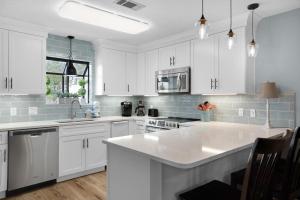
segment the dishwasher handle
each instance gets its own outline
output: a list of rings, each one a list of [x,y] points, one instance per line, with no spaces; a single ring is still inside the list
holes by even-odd
[[[26,129],[13,131],[9,131],[9,137],[17,136],[22,135],[39,136],[43,134],[43,133],[56,132],[57,132],[57,129],[55,128],[43,128],[39,129]]]
[[[127,121],[114,121],[116,122],[112,122],[112,124],[116,125],[125,124],[129,122]]]

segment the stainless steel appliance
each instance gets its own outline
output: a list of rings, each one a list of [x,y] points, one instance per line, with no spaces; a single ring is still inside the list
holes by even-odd
[[[183,67],[185,68],[180,68],[170,69],[166,70],[156,71],[156,91],[161,94],[168,93],[189,93],[190,91],[190,67]]]
[[[158,109],[153,108],[149,108],[151,109],[148,109],[148,116],[153,117],[158,117],[159,114]]]
[[[131,102],[123,101],[125,102],[121,102],[121,108],[122,116],[131,116],[132,114],[132,104]]]
[[[145,116],[145,109],[144,102],[141,100],[139,100],[138,103],[137,108],[136,106],[135,112],[137,115],[138,116]]]
[[[8,191],[11,191],[22,188],[40,183],[49,181],[54,180],[58,178],[58,173],[59,137],[58,133],[57,128],[41,128],[39,129],[31,129],[12,131],[9,132],[9,144],[8,181]]]
[[[201,121],[200,119],[188,118],[170,117],[166,118],[150,119],[148,119],[146,121],[146,125],[145,132],[148,133],[164,130],[168,130],[173,129],[180,128],[184,123],[189,122],[197,121]]]

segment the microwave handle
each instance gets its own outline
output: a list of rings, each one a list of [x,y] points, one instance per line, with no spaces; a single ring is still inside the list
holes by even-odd
[[[180,90],[181,88],[181,74],[179,73],[177,77],[177,89]]]

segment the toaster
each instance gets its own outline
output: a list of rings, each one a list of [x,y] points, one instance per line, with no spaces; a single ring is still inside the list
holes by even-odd
[[[159,115],[158,110],[158,109],[151,108],[149,109],[148,110],[148,116],[153,117],[158,117],[158,113]]]

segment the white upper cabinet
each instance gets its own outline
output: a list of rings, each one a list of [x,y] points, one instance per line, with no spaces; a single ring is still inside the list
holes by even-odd
[[[45,76],[46,46],[46,40],[44,37],[27,34],[23,33],[4,30],[0,29],[0,64],[1,78],[0,85],[0,93],[21,94],[44,94]]]
[[[215,73],[217,65],[217,63],[215,57],[217,49],[216,48],[216,42],[217,42],[215,37],[211,37],[205,40],[193,40],[191,44],[192,53],[191,72],[191,93],[194,94],[209,94],[213,92],[213,82],[216,77],[215,78]]]
[[[159,49],[159,67],[160,71],[162,69],[174,68],[191,66],[190,65],[190,43],[189,41],[187,42],[180,43],[175,45],[162,48]]]
[[[16,32],[9,32],[9,85],[9,89],[12,93],[21,94],[44,94],[44,87],[45,83],[44,78],[45,70],[46,48],[46,44],[44,38]]]
[[[123,95],[127,94],[128,90],[128,85],[126,82],[126,53],[121,51],[110,49],[103,48],[101,52],[102,63],[103,71],[103,88],[104,94],[109,95]]]
[[[139,53],[137,56],[137,62],[136,79],[136,88],[135,95],[143,95],[145,94],[146,84],[146,79],[145,81],[146,76],[145,59],[145,53]]]
[[[137,54],[133,53],[126,53],[126,71],[127,89],[127,94],[132,95],[136,93],[137,81],[136,83],[137,73]]]
[[[7,93],[8,91],[8,70],[8,31],[6,30],[0,29],[0,93]]]
[[[240,28],[235,30],[236,36],[235,44],[231,50],[228,49],[226,32],[212,35],[206,40],[192,40],[192,62],[191,66],[192,74],[191,88],[192,94],[234,94],[238,93],[240,94],[247,93],[247,85],[248,83],[246,74],[247,68],[246,45],[245,32],[245,28]]]
[[[226,33],[219,35],[219,70],[220,76],[219,80],[218,89],[220,93],[246,93],[246,60],[247,62],[246,50],[245,33],[244,29],[235,29],[236,36],[234,45],[230,51],[228,48],[227,36]]]
[[[146,52],[145,57],[145,75],[146,73],[145,81],[146,79],[145,90],[144,95],[157,95],[156,87],[155,74],[155,73],[158,69],[158,50],[154,50],[152,51]]]

